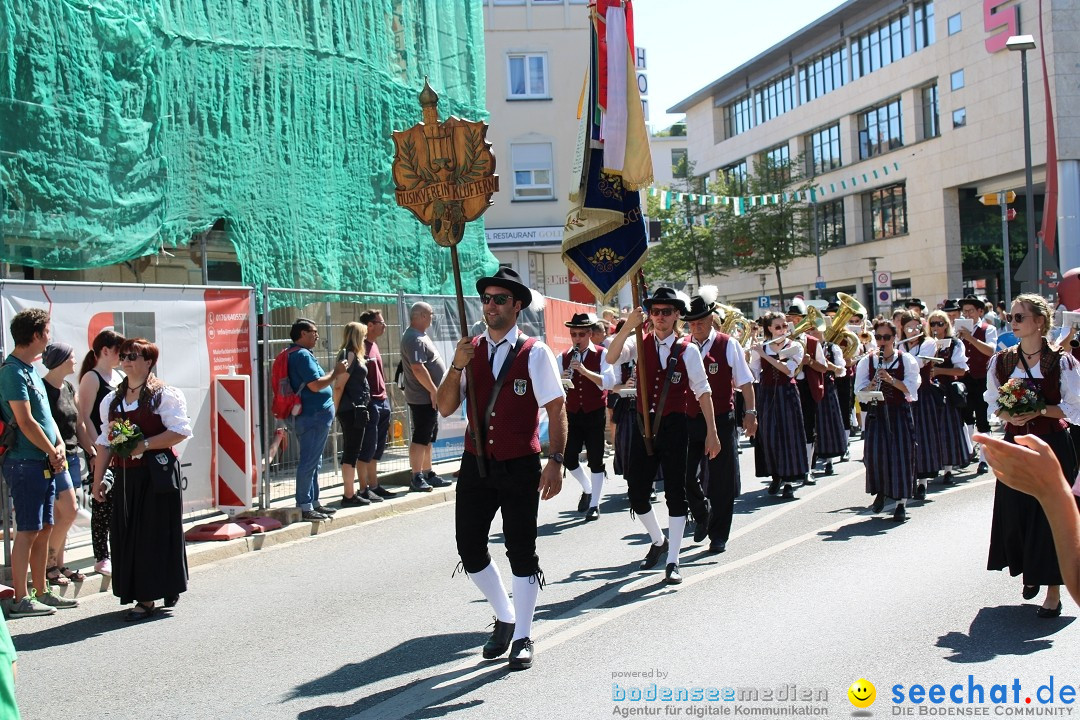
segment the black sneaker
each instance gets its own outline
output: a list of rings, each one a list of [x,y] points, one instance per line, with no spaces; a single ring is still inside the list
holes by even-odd
[[[438,475],[434,470],[427,471],[426,478],[425,478],[429,485],[435,488],[452,486],[453,482]]]
[[[353,507],[366,506],[371,504],[369,500],[363,495],[359,493],[354,493],[354,495],[350,497],[343,497],[340,504],[344,507]]]
[[[373,490],[369,488],[364,491],[365,492],[361,495],[371,503],[379,503],[383,502],[383,498],[378,495],[372,491]]]
[[[335,508],[320,505],[313,508],[318,512],[328,516],[331,516],[337,512],[337,509]]]
[[[388,499],[392,498],[397,497],[397,493],[385,489],[381,486],[376,486],[374,487],[368,488],[369,491],[374,493],[384,499]]]
[[[434,488],[428,483],[423,475],[418,473],[413,478],[410,484],[410,490],[413,492],[432,492]]]
[[[329,520],[329,516],[315,510],[302,511],[302,519],[305,521],[319,522]]]

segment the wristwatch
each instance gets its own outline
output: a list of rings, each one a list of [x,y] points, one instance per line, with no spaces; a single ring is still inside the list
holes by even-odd
[[[758,417],[758,412],[754,409],[749,409],[744,411],[744,414],[750,416],[754,417]]]
[[[554,462],[561,465],[564,463],[564,456],[562,452],[558,452],[550,454],[549,459]]]
[[[1040,415],[1046,416],[1045,415],[1047,414],[1047,410],[1045,407],[1040,410]]]
[[[149,449],[150,441],[149,439],[144,439],[143,444],[144,451],[148,449]]]

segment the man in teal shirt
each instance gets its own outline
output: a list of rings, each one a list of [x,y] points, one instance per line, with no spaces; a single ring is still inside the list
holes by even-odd
[[[34,308],[22,311],[13,318],[9,328],[16,347],[0,368],[0,414],[6,423],[17,423],[16,440],[3,456],[2,472],[9,489],[15,510],[17,531],[11,550],[12,579],[15,597],[7,614],[12,618],[52,614],[58,608],[76,607],[77,601],[62,598],[49,590],[46,578],[48,542],[53,522],[54,474],[67,473],[65,446],[51,414],[43,382],[31,364],[51,341],[50,318],[46,311]],[[32,578],[33,593],[28,591],[27,572]]]

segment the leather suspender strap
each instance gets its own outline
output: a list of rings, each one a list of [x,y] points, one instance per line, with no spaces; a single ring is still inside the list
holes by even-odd
[[[486,433],[485,428],[489,427],[490,418],[499,394],[511,367],[519,351],[527,339],[523,333],[519,333],[514,346],[510,348],[493,386],[480,428],[481,435],[486,439]]]
[[[653,440],[657,437],[670,387],[672,377],[678,364],[678,360],[685,348],[683,344],[676,339],[673,343],[668,362],[668,367],[664,385],[657,406],[655,422],[652,427],[653,432],[652,434]]]

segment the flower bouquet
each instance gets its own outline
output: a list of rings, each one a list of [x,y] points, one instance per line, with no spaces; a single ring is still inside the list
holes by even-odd
[[[1029,379],[1011,378],[998,389],[998,405],[1012,416],[1030,413],[1038,413],[1046,407],[1045,401],[1038,392],[1036,386]]]
[[[143,432],[138,426],[125,419],[118,419],[110,422],[107,437],[110,449],[113,453],[123,458],[130,458],[133,452],[137,449],[144,438]]]

